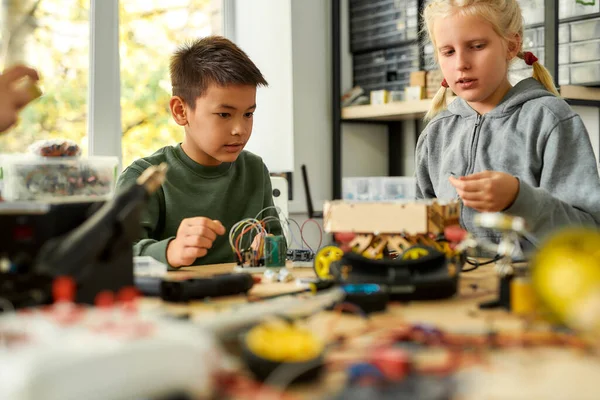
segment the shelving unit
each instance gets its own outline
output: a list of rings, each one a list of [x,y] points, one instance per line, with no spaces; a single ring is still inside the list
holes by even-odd
[[[377,105],[354,106],[342,108],[339,99],[341,95],[341,69],[340,0],[331,0],[332,8],[331,16],[332,20],[332,119],[333,123],[332,138],[332,145],[333,199],[340,199],[342,192],[342,134],[341,127],[342,123],[382,123],[388,125],[388,145],[390,149],[400,149],[402,141],[400,136],[403,129],[403,121],[412,120],[416,121],[414,133],[417,137],[423,127],[421,121],[429,107],[431,100],[406,101]],[[526,28],[543,28],[544,41],[543,45],[544,57],[544,64],[554,78],[558,88],[559,56],[559,0],[544,0],[544,23],[530,25]],[[600,107],[600,88],[571,85],[560,86],[561,94],[569,104],[585,106]],[[399,157],[390,157],[388,172],[390,176],[401,175],[402,169]],[[562,19],[561,23],[571,23],[600,17],[600,13]],[[423,46],[419,48],[418,69],[424,69],[424,59]],[[418,0],[419,16],[426,0]],[[372,49],[385,51],[385,47]]]
[[[343,122],[362,122],[366,121],[381,122],[388,122],[419,119],[423,117],[428,110],[431,103],[431,99],[425,99],[423,100],[396,102],[378,105],[365,105],[345,107],[341,109],[341,118]],[[600,107],[600,88],[570,85],[560,86],[560,93],[571,105],[578,105]]]

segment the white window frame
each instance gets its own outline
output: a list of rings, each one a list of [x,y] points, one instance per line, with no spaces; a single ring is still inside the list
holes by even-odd
[[[119,166],[121,166],[122,155],[121,140],[122,136],[120,96],[120,69],[119,46],[119,15],[118,0],[90,0],[90,42],[88,112],[88,141],[89,155],[115,156],[119,157]]]
[[[119,160],[119,171],[122,167],[122,142],[120,78],[119,39],[119,0],[90,0],[90,51],[88,105],[88,141],[89,155],[116,156]],[[223,11],[221,15],[223,19],[224,35],[228,37],[234,37],[234,2],[230,0],[223,0]]]

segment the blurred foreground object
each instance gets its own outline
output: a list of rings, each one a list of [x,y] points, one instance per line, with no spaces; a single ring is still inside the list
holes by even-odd
[[[533,286],[540,301],[559,321],[574,329],[594,333],[600,332],[600,231],[589,228],[570,228],[558,232],[547,239],[542,245],[534,256],[531,263],[531,274]]]
[[[0,133],[5,131],[18,121],[18,113],[28,104],[35,99],[41,96],[42,93],[37,84],[39,77],[37,73],[34,69],[21,65],[18,65],[7,68],[0,76]]]

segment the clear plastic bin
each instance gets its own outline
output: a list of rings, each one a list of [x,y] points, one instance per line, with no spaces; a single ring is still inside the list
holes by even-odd
[[[416,196],[416,179],[413,177],[355,177],[351,178],[342,178],[342,191],[344,200],[355,201],[401,201],[414,200]]]
[[[561,19],[583,15],[587,15],[594,14],[600,12],[600,3],[597,1],[593,4],[586,5],[577,3],[575,0],[571,1],[565,1],[559,1],[559,18]],[[543,7],[538,9],[543,11]],[[543,14],[543,12],[539,14]]]
[[[570,24],[570,38],[572,42],[583,41],[585,40],[596,39],[600,37],[600,18],[593,19],[579,22],[574,22]]]
[[[596,85],[600,84],[600,62],[591,62],[587,63],[572,64],[570,67],[570,83],[576,85]]]
[[[65,157],[42,157],[26,154],[6,154],[0,156],[0,187],[2,198],[8,201],[32,201],[69,202],[88,201],[92,199],[108,199],[113,196],[118,170],[118,158],[98,156],[73,158]]]
[[[575,63],[583,62],[594,61],[600,60],[600,40],[593,40],[591,41],[574,43],[570,45],[570,58],[568,62]]]

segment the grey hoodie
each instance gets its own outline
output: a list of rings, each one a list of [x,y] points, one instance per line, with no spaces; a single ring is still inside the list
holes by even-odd
[[[565,101],[551,94],[536,79],[528,78],[515,85],[493,110],[482,116],[475,111],[461,98],[456,99],[429,123],[419,138],[416,151],[417,198],[457,199],[457,192],[448,179],[452,173],[457,177],[488,170],[508,173],[518,178],[520,183],[519,191],[514,203],[503,212],[525,218],[529,231],[540,240],[563,225],[574,224],[600,225],[600,181],[596,162],[588,134],[581,119]],[[475,227],[473,221],[477,211],[464,206],[461,215],[461,225],[478,237],[486,237],[494,241],[498,241],[498,233]]]

